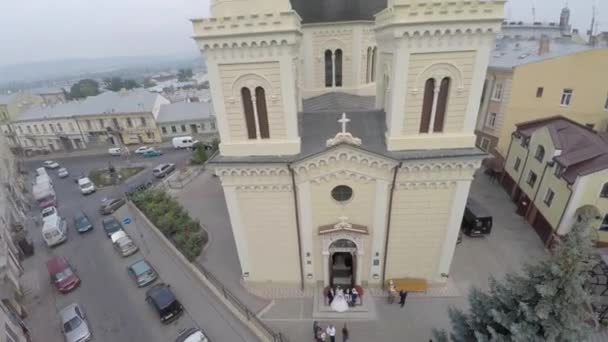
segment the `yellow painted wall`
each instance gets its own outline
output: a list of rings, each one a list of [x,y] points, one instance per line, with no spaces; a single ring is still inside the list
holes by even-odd
[[[520,66],[515,68],[511,98],[506,110],[497,150],[502,156],[506,156],[510,134],[516,129],[514,124],[555,115],[562,115],[583,124],[591,123],[596,125],[596,129],[604,129],[608,121],[608,115],[604,108],[605,103],[608,93],[608,48],[603,48]],[[559,106],[562,93],[565,88],[572,88],[574,92],[570,106],[566,107]],[[538,87],[544,87],[543,96],[537,99],[536,92]]]
[[[402,189],[395,191],[394,197],[390,235],[388,247],[386,275],[386,279],[408,277],[430,279],[435,277],[447,228],[454,190],[453,185],[448,188],[434,188]]]
[[[238,197],[244,236],[249,251],[250,277],[246,280],[254,282],[296,283],[300,281],[297,241],[297,230],[295,226],[295,219],[293,195],[290,191],[247,191],[239,190]]]
[[[315,87],[320,88],[325,88],[325,59],[324,55],[326,48],[334,51],[339,48],[342,49],[343,54],[342,63],[342,86],[347,87],[352,86],[354,82],[352,78],[353,74],[353,28],[350,26],[334,25],[326,25],[328,26],[306,28],[304,32],[312,34],[313,54],[315,62],[314,73]]]
[[[580,202],[575,204],[578,209],[586,205],[590,205],[594,206],[599,210],[601,218],[593,223],[598,225],[593,228],[599,229],[599,224],[608,213],[608,198],[603,198],[599,196],[602,188],[605,183],[608,182],[608,170],[605,170],[586,176],[584,192]],[[598,231],[599,240],[603,242],[608,242],[608,232],[604,231]]]
[[[265,62],[261,63],[225,64],[219,65],[222,91],[226,99],[226,120],[229,130],[231,141],[248,141],[246,125],[240,89],[233,91],[234,83],[242,76],[251,74],[255,74],[260,76],[270,83],[271,89],[265,89],[266,101],[268,114],[270,133],[270,139],[286,139],[286,125],[283,110],[283,105],[282,101],[280,65],[278,62]],[[271,99],[276,95],[276,100]]]
[[[513,138],[510,151],[507,159],[505,163],[505,169],[507,173],[511,176],[513,180],[517,183],[522,173],[525,161],[527,157],[527,149],[521,145],[521,139],[517,138]],[[520,160],[520,164],[518,170],[513,169],[516,163],[518,157]]]

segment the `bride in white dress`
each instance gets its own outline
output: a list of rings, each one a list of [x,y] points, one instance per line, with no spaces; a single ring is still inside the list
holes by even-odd
[[[331,304],[331,307],[334,311],[339,312],[344,312],[348,310],[348,304],[345,298],[344,293],[342,289],[338,287],[336,291],[336,294]]]

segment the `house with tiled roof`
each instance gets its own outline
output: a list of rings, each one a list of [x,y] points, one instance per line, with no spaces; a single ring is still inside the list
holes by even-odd
[[[517,124],[517,128],[512,134],[506,156],[504,173],[501,182],[517,206],[517,213],[524,217],[534,228],[543,241],[548,244],[556,238],[567,233],[575,223],[585,223],[590,227],[593,239],[601,246],[608,246],[608,134],[598,132],[589,127],[562,116],[555,116]]]

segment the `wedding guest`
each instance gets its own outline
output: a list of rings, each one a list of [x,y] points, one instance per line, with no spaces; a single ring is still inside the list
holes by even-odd
[[[352,306],[352,299],[350,291],[350,289],[346,289],[345,298],[347,302],[349,307]]]
[[[326,332],[330,339],[330,342],[335,342],[336,330],[335,326],[333,325],[329,325],[327,328]]]
[[[354,287],[351,292],[352,302],[354,307],[357,303],[357,301],[358,295],[359,295],[357,290],[356,287]]]
[[[342,342],[347,342],[347,341],[349,337],[349,329],[348,331],[347,326],[345,322],[343,329],[342,330]]]

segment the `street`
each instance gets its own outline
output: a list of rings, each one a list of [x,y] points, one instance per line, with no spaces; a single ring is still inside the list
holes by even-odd
[[[167,149],[164,155],[154,158],[145,158],[133,155],[129,158],[105,156],[87,156],[57,160],[70,171],[70,178],[58,179],[56,170],[46,170],[53,180],[58,200],[58,212],[68,223],[68,241],[52,249],[44,244],[38,226],[29,226],[29,234],[35,244],[35,255],[23,261],[25,272],[24,276],[25,300],[29,316],[27,320],[31,328],[33,341],[64,341],[56,311],[75,301],[83,307],[93,334],[93,341],[137,342],[142,341],[173,341],[181,330],[197,325],[189,314],[188,299],[177,296],[186,309],[186,314],[168,325],[161,324],[157,313],[145,301],[145,288],[138,288],[127,274],[127,266],[143,257],[144,247],[140,245],[140,252],[126,258],[119,256],[104,233],[101,222],[102,218],[98,211],[102,199],[121,196],[130,184],[152,179],[151,169],[160,163],[169,162],[177,163],[190,157],[190,151],[175,151]],[[110,160],[117,167],[145,163],[148,167],[121,185],[102,189],[88,196],[81,195],[72,175],[86,174],[93,169],[107,167]],[[79,288],[68,294],[60,294],[50,282],[45,263],[51,256],[66,256],[83,282]],[[94,225],[93,231],[78,235],[73,225],[73,215],[80,210],[85,212]],[[30,177],[35,173],[35,169],[41,166],[41,161],[25,161]],[[174,278],[164,279],[163,272],[159,271],[160,281],[171,284]],[[189,284],[172,284],[179,287],[203,286],[191,281]],[[39,217],[39,210],[34,208],[30,216]],[[202,293],[207,289],[195,289]],[[222,321],[233,317],[221,317]]]

